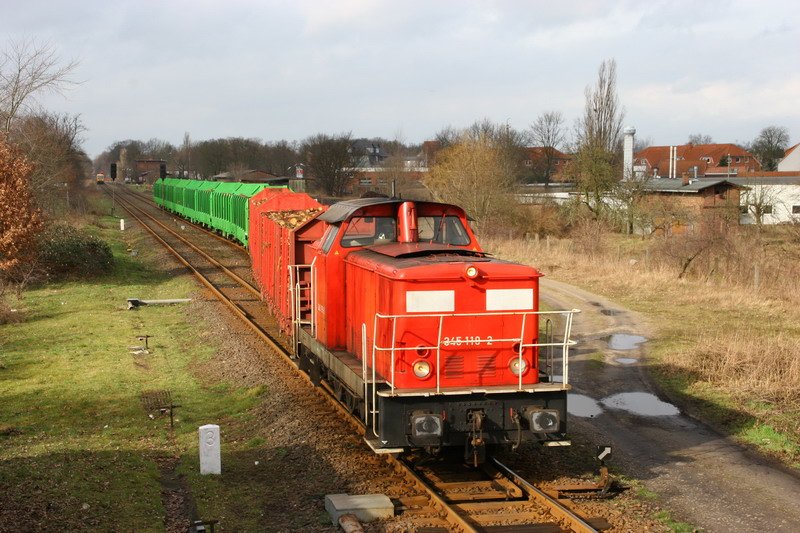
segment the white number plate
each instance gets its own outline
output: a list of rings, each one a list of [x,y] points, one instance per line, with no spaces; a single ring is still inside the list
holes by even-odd
[[[452,346],[479,346],[483,345],[490,346],[493,344],[493,337],[488,335],[485,339],[479,336],[444,336],[442,344],[447,347]]]

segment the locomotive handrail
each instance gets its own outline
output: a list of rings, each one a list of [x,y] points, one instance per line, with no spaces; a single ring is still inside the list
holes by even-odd
[[[316,258],[308,265],[302,264],[292,265],[288,265],[289,275],[289,302],[291,317],[293,342],[296,349],[297,344],[297,330],[304,325],[310,326],[312,336],[316,335],[316,327],[314,278],[315,274],[314,262]],[[302,315],[302,303],[304,290],[310,305],[309,315],[307,320],[303,320]],[[304,287],[301,280],[301,273],[303,269],[309,269],[310,275],[310,280],[309,285]]]
[[[376,382],[376,357],[378,352],[390,352],[390,377],[388,381],[391,395],[395,393],[395,354],[398,352],[422,350],[436,350],[436,394],[441,393],[441,371],[442,333],[445,319],[457,317],[517,316],[522,317],[519,337],[482,339],[470,338],[468,342],[471,346],[494,343],[518,343],[518,366],[522,369],[525,348],[562,347],[562,377],[564,386],[568,384],[568,362],[569,348],[577,343],[570,336],[574,313],[580,313],[578,309],[556,311],[523,311],[460,313],[423,313],[388,315],[377,313],[373,322],[372,351],[372,382]],[[427,346],[420,345],[405,347],[396,346],[397,319],[414,319],[416,318],[438,318],[438,331],[435,345]],[[563,341],[557,342],[523,343],[527,316],[559,315],[565,317]],[[389,347],[377,345],[378,323],[382,320],[390,320],[392,325],[391,343]],[[373,386],[373,430],[374,432],[377,412],[375,408],[377,392]],[[517,387],[519,391],[524,390],[522,381],[524,372],[519,372]],[[362,339],[362,349],[366,352],[366,339]]]

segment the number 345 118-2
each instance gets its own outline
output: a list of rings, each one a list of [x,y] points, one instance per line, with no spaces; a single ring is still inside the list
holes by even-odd
[[[493,343],[493,337],[488,335],[485,339],[479,336],[444,336],[442,344],[447,347],[452,346],[477,346],[484,345],[491,346]]]

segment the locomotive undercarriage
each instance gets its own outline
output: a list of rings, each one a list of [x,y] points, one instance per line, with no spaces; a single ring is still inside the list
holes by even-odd
[[[474,449],[471,455],[482,453],[480,448],[494,444],[503,444],[515,447],[525,441],[536,441],[546,446],[562,446],[570,444],[565,436],[566,422],[566,391],[532,393],[520,392],[497,394],[476,393],[453,395],[419,396],[379,396],[379,433],[381,442],[387,447],[440,447],[463,446]]]
[[[423,448],[434,452],[443,448],[464,447],[467,462],[481,463],[488,445],[509,445],[513,448],[526,441],[534,441],[546,446],[565,446],[570,444],[565,435],[566,425],[566,390],[528,392],[478,393],[392,396],[383,384],[367,384],[367,398],[374,396],[377,400],[376,423],[374,429],[370,413],[375,407],[365,403],[364,386],[359,363],[351,354],[330,352],[303,331],[298,352],[298,366],[307,373],[314,384],[326,388],[356,417],[365,422],[369,445],[378,453],[411,448]]]

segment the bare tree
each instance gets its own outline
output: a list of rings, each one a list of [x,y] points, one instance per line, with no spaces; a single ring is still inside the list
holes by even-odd
[[[578,121],[576,134],[577,148],[575,155],[567,168],[567,173],[576,183],[582,195],[582,202],[591,210],[595,217],[600,217],[605,210],[604,196],[610,191],[621,175],[621,133],[624,116],[624,109],[620,107],[616,86],[616,62],[612,59],[602,62],[598,72],[597,82],[594,88],[587,86],[585,90],[585,109],[583,117]]]
[[[638,176],[634,175],[627,179],[615,183],[611,190],[611,197],[615,204],[617,214],[624,227],[625,234],[633,234],[636,229],[643,229],[648,226],[652,225],[648,219],[647,215],[648,213],[643,201],[647,190],[647,184],[649,181],[649,176],[643,175]]]
[[[318,134],[305,140],[301,148],[302,155],[305,166],[309,173],[309,177],[313,178],[326,194],[333,196],[341,196],[345,194],[349,183],[357,173],[357,158],[352,149],[352,138],[350,133],[336,135]]]
[[[267,145],[266,149],[267,161],[267,165],[266,170],[272,174],[278,176],[286,176],[298,161],[298,154],[295,142],[290,142],[285,140],[281,140]]]
[[[190,172],[192,171],[192,143],[189,131],[184,133],[182,144],[176,151],[174,155],[174,164],[179,177],[188,177]]]
[[[695,133],[697,134],[690,134],[687,141],[688,144],[698,145],[711,144],[714,142],[711,136],[707,134]]]
[[[380,176],[382,183],[379,182],[379,189],[389,196],[393,193],[402,197],[403,192],[410,188],[417,181],[410,177],[410,173],[417,170],[408,166],[408,156],[411,155],[409,149],[405,143],[401,132],[397,131],[392,141],[385,141],[381,143],[388,152],[388,157],[381,163],[382,171]]]
[[[11,42],[0,54],[0,119],[3,123],[4,132],[8,134],[11,130],[13,121],[26,109],[30,109],[30,103],[35,101],[37,93],[51,92],[62,93],[66,88],[75,83],[70,77],[78,63],[74,60],[64,63],[56,54],[52,46],[47,43],[38,43],[29,39]]]
[[[616,68],[616,62],[613,58],[602,62],[598,70],[598,76],[594,88],[587,86],[585,90],[585,112],[579,123],[577,134],[578,146],[590,145],[599,147],[609,152],[616,152],[619,148],[621,141],[621,133],[625,112],[620,105],[617,93]]]
[[[559,111],[550,111],[540,114],[530,128],[530,137],[533,144],[544,149],[543,156],[543,168],[542,168],[545,184],[549,184],[552,173],[554,172],[556,158],[556,152],[565,141],[564,119],[563,114]]]
[[[423,183],[437,201],[448,201],[462,206],[470,215],[475,217],[480,225],[484,225],[489,218],[508,211],[513,190],[514,177],[508,170],[508,162],[502,149],[486,136],[475,138],[464,134],[460,141],[440,151],[436,163],[424,179]]]
[[[753,218],[756,225],[761,228],[764,222],[766,215],[772,215],[777,207],[784,208],[782,198],[787,192],[784,186],[775,184],[755,183],[757,184],[749,184],[747,189],[741,193],[741,197],[742,205]]]
[[[653,145],[653,141],[652,137],[648,136],[648,137],[641,138],[637,137],[634,142],[634,146],[633,150],[634,154],[635,154]]]
[[[61,114],[42,112],[20,116],[8,138],[22,150],[35,167],[30,176],[30,187],[36,197],[38,204],[51,214],[55,214],[65,206],[68,210],[83,191],[82,182],[87,176],[87,170],[84,166],[85,155],[81,148],[81,135],[85,130],[79,115]]]
[[[437,132],[434,136],[434,140],[439,143],[439,148],[445,148],[454,144],[457,142],[461,134],[462,133],[451,125],[448,125]]]
[[[759,160],[764,170],[773,171],[777,169],[778,162],[782,159],[789,142],[789,131],[786,127],[773,125],[763,128],[751,146],[751,150]]]

